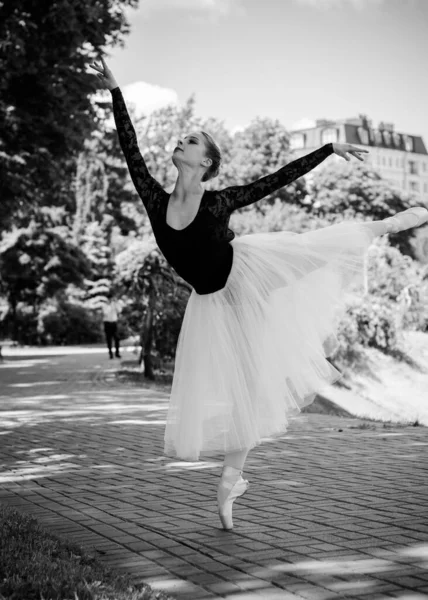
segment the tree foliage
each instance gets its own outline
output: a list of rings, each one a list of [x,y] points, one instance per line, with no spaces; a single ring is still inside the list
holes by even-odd
[[[367,286],[366,293],[354,297],[348,302],[347,310],[340,323],[338,335],[339,346],[333,358],[346,367],[358,359],[364,346],[374,347],[392,355],[403,348],[403,331],[410,329],[424,331],[428,329],[428,270],[408,256],[402,254],[399,249],[391,245],[386,236],[375,239],[369,250],[367,264]]]
[[[1,290],[7,299],[11,310],[13,327],[16,328],[16,312],[19,303],[24,303],[32,308],[33,312],[37,313],[43,301],[63,291],[70,283],[81,284],[85,276],[89,275],[89,264],[81,249],[65,240],[54,228],[47,229],[37,222],[32,222],[27,229],[15,229],[5,236],[0,247],[0,254]]]
[[[312,215],[327,219],[332,223],[344,220],[382,220],[416,204],[410,194],[404,193],[391,183],[385,180],[371,167],[365,163],[349,162],[342,161],[329,164],[314,173],[310,186],[310,193],[307,199],[308,207]],[[415,249],[411,242],[416,230],[408,230],[391,236],[392,245],[399,247],[401,252],[415,258]]]
[[[145,209],[132,184],[115,130],[101,119],[112,111],[109,93],[93,95],[98,84],[92,73],[86,73],[86,65],[108,44],[120,43],[128,28],[122,9],[136,5],[138,0],[98,0],[92,2],[60,0],[38,4],[31,0],[19,0],[0,5],[0,66],[4,75],[0,81],[0,220],[2,231],[0,239],[0,294],[7,299],[16,334],[26,339],[60,343],[99,340],[101,319],[98,310],[111,286],[120,293],[123,305],[123,330],[140,336],[146,375],[153,378],[156,358],[173,358],[190,288],[167,263],[155,243]],[[412,205],[412,198],[391,186],[366,164],[329,161],[308,180],[304,178],[233,214],[230,226],[239,234],[287,230],[301,233],[343,220],[382,219]],[[295,159],[288,130],[277,121],[259,116],[243,130],[232,135],[219,120],[196,116],[193,96],[181,106],[168,106],[137,119],[130,108],[142,153],[153,176],[170,192],[178,174],[170,158],[177,139],[197,129],[209,132],[221,146],[223,162],[219,177],[207,183],[208,190],[248,183],[273,172]],[[426,277],[412,257],[426,264],[426,228],[415,235],[405,233],[389,236],[393,246],[376,246],[369,294],[350,310],[342,328],[348,351],[353,341],[391,348],[403,326],[422,329],[426,326],[423,296]],[[405,306],[404,318],[397,322],[397,309]]]
[[[116,280],[122,293],[126,295],[128,299],[127,306],[121,315],[128,320],[131,330],[140,336],[141,349],[140,362],[144,361],[144,368],[146,377],[154,379],[153,354],[156,353],[168,358],[173,357],[186,302],[191,289],[189,285],[178,277],[158,249],[153,237],[143,241],[136,241],[126,250],[118,255],[116,259]]]
[[[310,187],[311,213],[315,215],[338,215],[342,218],[353,218],[359,216],[368,217],[372,220],[381,220],[409,207],[412,203],[409,196],[401,192],[393,185],[386,181],[371,167],[366,164],[353,160],[349,162],[344,161],[330,163],[314,173]]]
[[[4,228],[13,217],[25,219],[37,203],[47,201],[51,204],[58,203],[65,191],[63,183],[70,181],[72,166],[71,160],[80,149],[84,140],[94,128],[96,115],[90,98],[97,88],[96,78],[86,70],[87,63],[101,52],[105,44],[118,44],[129,29],[123,10],[125,6],[137,6],[137,0],[98,0],[89,3],[84,0],[56,0],[52,2],[36,2],[32,0],[14,0],[0,3],[0,119],[0,177],[1,187],[0,222]]]

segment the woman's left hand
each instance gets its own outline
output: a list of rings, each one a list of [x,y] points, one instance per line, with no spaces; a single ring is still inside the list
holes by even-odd
[[[97,77],[101,80],[103,84],[107,89],[111,91],[117,87],[119,87],[111,71],[107,65],[103,57],[101,55],[100,59],[101,65],[94,62],[89,66],[97,72]]]
[[[344,158],[348,161],[351,159],[347,155],[347,153],[364,162],[364,158],[359,154],[363,153],[367,153],[370,151],[363,149],[361,149],[353,145],[349,144],[344,144],[334,143],[332,144],[334,153]]]

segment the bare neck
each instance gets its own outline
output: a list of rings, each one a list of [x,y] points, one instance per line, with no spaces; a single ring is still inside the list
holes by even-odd
[[[191,171],[179,170],[179,174],[174,188],[171,195],[174,200],[184,202],[187,200],[201,197],[205,191],[201,181],[201,174]]]

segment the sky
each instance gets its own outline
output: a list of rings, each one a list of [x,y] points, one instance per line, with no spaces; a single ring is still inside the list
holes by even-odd
[[[125,47],[107,47],[107,62],[124,93],[126,100],[135,104],[138,112],[147,112],[168,102],[182,103],[195,94],[197,116],[218,118],[232,131],[245,127],[257,116],[277,119],[290,130],[309,125],[320,118],[341,119],[366,114],[376,128],[380,121],[393,123],[397,132],[422,136],[428,148],[428,0],[140,0],[138,9],[126,10],[132,33],[125,37]]]

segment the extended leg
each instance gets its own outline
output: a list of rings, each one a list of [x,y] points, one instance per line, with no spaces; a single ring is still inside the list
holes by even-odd
[[[428,221],[428,210],[423,207],[414,207],[398,213],[392,217],[389,217],[380,221],[369,221],[361,224],[365,227],[369,228],[376,237],[390,233],[394,233],[419,226]]]
[[[386,219],[381,221],[371,221],[360,224],[370,229],[375,236],[379,236],[384,235],[391,232],[392,228],[392,224]]]
[[[417,227],[427,222],[428,222],[428,210],[424,207],[413,207],[397,214],[384,220],[388,225],[388,233],[396,233],[411,228]]]
[[[414,207],[398,213],[392,217],[377,221],[369,221],[358,224],[370,230],[375,237],[391,233],[394,233],[416,227],[428,222],[428,210],[423,207]],[[309,273],[325,266],[327,261],[316,257],[312,257],[305,262],[302,262],[301,269],[295,271],[298,280]]]

